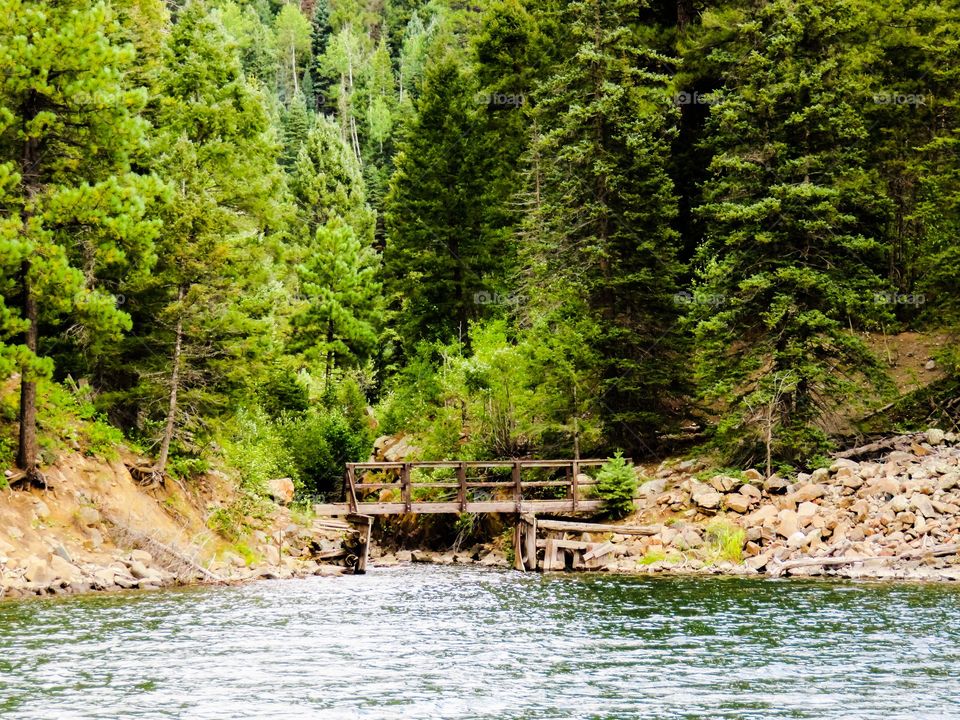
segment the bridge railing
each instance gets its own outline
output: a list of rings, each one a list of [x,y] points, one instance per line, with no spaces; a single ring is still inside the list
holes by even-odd
[[[606,463],[605,459],[569,460],[442,461],[349,463],[346,467],[345,488],[346,499],[353,512],[373,514],[467,512],[523,512],[531,502],[539,508],[561,511],[595,510],[601,505],[598,500],[585,496],[584,489],[597,483],[592,477],[583,475],[583,469],[600,467]],[[454,470],[455,481],[414,481],[412,475],[415,470]],[[414,498],[414,491],[420,489],[456,490],[456,500]],[[560,487],[562,498],[532,498],[524,491]],[[524,480],[524,473],[532,470],[544,470],[563,478],[544,480]],[[510,480],[475,479],[468,476],[510,470]],[[495,498],[471,499],[472,490],[507,490]],[[385,490],[399,490],[399,500],[384,501],[379,496],[370,501],[371,494]],[[388,481],[366,479],[374,472],[392,478]]]

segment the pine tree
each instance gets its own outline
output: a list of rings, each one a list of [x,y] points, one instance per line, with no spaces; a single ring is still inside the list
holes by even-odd
[[[298,93],[291,99],[290,106],[286,109],[283,121],[283,129],[284,149],[281,159],[281,164],[289,170],[293,167],[308,136],[310,125],[310,120],[307,109],[306,99],[303,93]]]
[[[821,449],[824,435],[814,426],[827,407],[852,389],[849,381],[865,374],[879,380],[878,365],[851,329],[881,316],[886,310],[874,300],[883,289],[885,248],[879,240],[888,216],[877,175],[864,167],[866,131],[863,118],[866,86],[851,39],[865,21],[855,6],[842,0],[777,0],[741,12],[735,28],[742,51],[728,62],[725,87],[711,99],[708,141],[715,154],[701,212],[708,233],[699,252],[699,287],[693,298],[699,379],[708,396],[729,402],[729,414],[719,433],[746,454],[760,452],[762,444],[773,445],[773,455],[797,461]]]
[[[480,143],[473,86],[455,59],[446,56],[428,69],[422,95],[414,102],[415,114],[397,155],[386,202],[387,245],[385,251],[385,267],[392,299],[400,313],[400,334],[411,349],[419,340],[468,340],[469,322],[484,311],[489,282],[498,279],[504,254],[499,235],[489,233],[483,223],[483,209],[476,200],[483,196],[490,161]]]
[[[313,238],[319,228],[338,216],[352,227],[358,239],[367,246],[373,241],[374,215],[366,200],[364,184],[358,161],[341,136],[339,129],[333,121],[320,117],[310,130],[297,158],[291,178],[291,189],[299,210],[299,220],[308,240]]]
[[[602,418],[612,443],[634,454],[646,452],[675,417],[675,409],[683,388],[683,357],[674,298],[681,269],[675,255],[676,234],[671,225],[676,213],[676,199],[664,165],[669,148],[667,75],[669,60],[643,44],[636,33],[641,5],[623,0],[583,0],[569,4],[567,24],[578,46],[574,61],[559,68],[537,93],[533,119],[536,135],[529,154],[528,213],[524,251],[529,323],[548,333],[557,324],[578,326],[583,336],[572,340],[589,344],[598,351],[598,364],[593,368],[575,367],[575,375],[596,388],[592,413]]]
[[[264,98],[242,73],[240,59],[223,26],[200,0],[192,0],[181,10],[169,38],[156,122],[163,146],[156,164],[175,192],[164,210],[164,229],[158,240],[159,261],[153,275],[131,291],[137,322],[135,329],[138,352],[133,359],[141,380],[135,391],[141,401],[140,415],[162,422],[156,471],[163,474],[175,439],[202,430],[202,418],[223,405],[221,378],[241,372],[252,358],[244,356],[257,334],[257,319],[249,309],[263,283],[270,262],[268,238],[273,228],[283,222],[282,181],[276,165],[278,152]]]
[[[137,115],[145,94],[125,86],[125,75],[134,57],[131,48],[120,44],[120,24],[105,3],[3,0],[0,4],[0,128],[0,191],[3,203],[0,226],[0,261],[3,265],[3,291],[19,298],[19,308],[13,312],[8,300],[0,315],[3,331],[22,331],[23,339],[14,351],[21,376],[20,439],[17,463],[31,479],[38,480],[37,378],[52,371],[50,360],[43,357],[41,326],[49,327],[67,314],[87,336],[115,336],[129,328],[129,317],[119,309],[111,287],[99,284],[102,276],[151,261],[156,224],[144,215],[148,200],[160,189],[154,178],[131,171],[131,160],[142,148],[144,125]]]
[[[334,368],[359,364],[371,353],[376,341],[376,321],[378,317],[379,286],[376,281],[380,263],[373,251],[362,243],[352,227],[337,216],[317,228],[307,261],[300,267],[301,289],[307,300],[307,308],[294,319],[295,331],[294,346],[303,350],[307,358],[317,357],[323,361],[325,386],[329,387]]]

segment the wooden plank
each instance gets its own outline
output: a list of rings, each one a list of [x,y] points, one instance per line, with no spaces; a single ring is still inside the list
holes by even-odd
[[[358,502],[356,511],[368,515],[401,514],[407,513],[422,514],[453,513],[465,512],[474,513],[513,513],[517,511],[515,502],[510,500],[498,501],[468,501],[463,508],[458,501],[411,501],[409,507],[403,502]],[[571,500],[523,500],[520,511],[539,514],[573,512]],[[354,509],[347,503],[339,504],[318,504],[314,506],[318,515],[339,516],[353,513]],[[577,508],[580,512],[601,510],[602,501],[580,501]],[[652,532],[632,532],[629,526],[610,526],[614,532],[625,534],[655,534],[659,528]],[[601,531],[605,526],[586,523],[580,523],[587,528],[579,531]],[[537,522],[558,522],[543,520]]]
[[[352,511],[356,513],[357,507],[357,501],[355,489],[355,483],[356,481],[354,469],[348,466],[347,475],[347,481],[349,492],[347,499]]]
[[[514,569],[524,572],[525,570],[523,555],[524,546],[522,539],[522,523],[519,519],[514,525],[514,533],[513,537],[514,549]]]
[[[564,539],[553,539],[554,546],[562,549],[586,551],[597,545],[597,543]],[[548,541],[546,540],[537,540],[537,546],[545,548]]]
[[[541,529],[557,530],[571,532],[610,532],[628,535],[654,535],[662,531],[662,525],[642,526],[616,525],[585,522],[576,522],[541,519],[540,524]],[[595,507],[599,505],[601,501],[580,501],[578,508],[586,510],[588,506]]]
[[[545,540],[545,549],[543,567],[544,572],[550,572],[554,570],[557,562],[556,555],[557,555],[556,540],[550,539]]]
[[[521,467],[542,468],[555,468],[569,466],[572,460],[513,460],[491,461],[471,461],[443,460],[441,461],[419,461],[406,463],[401,461],[383,461],[347,463],[346,466],[361,470],[371,470],[402,469],[404,465],[409,465],[414,468],[456,468],[462,462],[466,462],[467,467],[472,469],[495,468],[511,468],[514,463],[520,463]],[[609,460],[592,458],[577,460],[580,466],[596,467],[604,465]]]
[[[579,498],[579,481],[578,477],[579,473],[580,465],[577,460],[574,460],[572,464],[571,498],[573,503],[574,510],[576,510]]]
[[[583,559],[586,561],[601,557],[613,551],[616,546],[610,542],[606,542],[602,543],[594,543],[592,547],[584,552]]]

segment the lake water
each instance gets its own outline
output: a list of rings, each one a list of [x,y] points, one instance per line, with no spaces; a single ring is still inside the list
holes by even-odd
[[[515,719],[824,718],[876,719],[960,718],[960,587],[701,578],[632,578],[616,576],[549,576],[453,567],[413,566],[374,570],[367,576],[264,582],[243,586],[0,603],[0,717],[45,720],[81,718],[272,718],[360,718]]]

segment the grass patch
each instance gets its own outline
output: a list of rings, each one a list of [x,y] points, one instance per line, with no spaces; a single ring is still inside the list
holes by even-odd
[[[741,563],[743,559],[743,547],[745,540],[745,531],[737,525],[721,518],[716,518],[708,526],[706,530],[707,556],[713,562],[724,560],[737,564]]]
[[[638,561],[638,565],[644,566],[648,566],[658,562],[666,561],[667,557],[666,552],[662,550],[650,550],[643,555]]]

